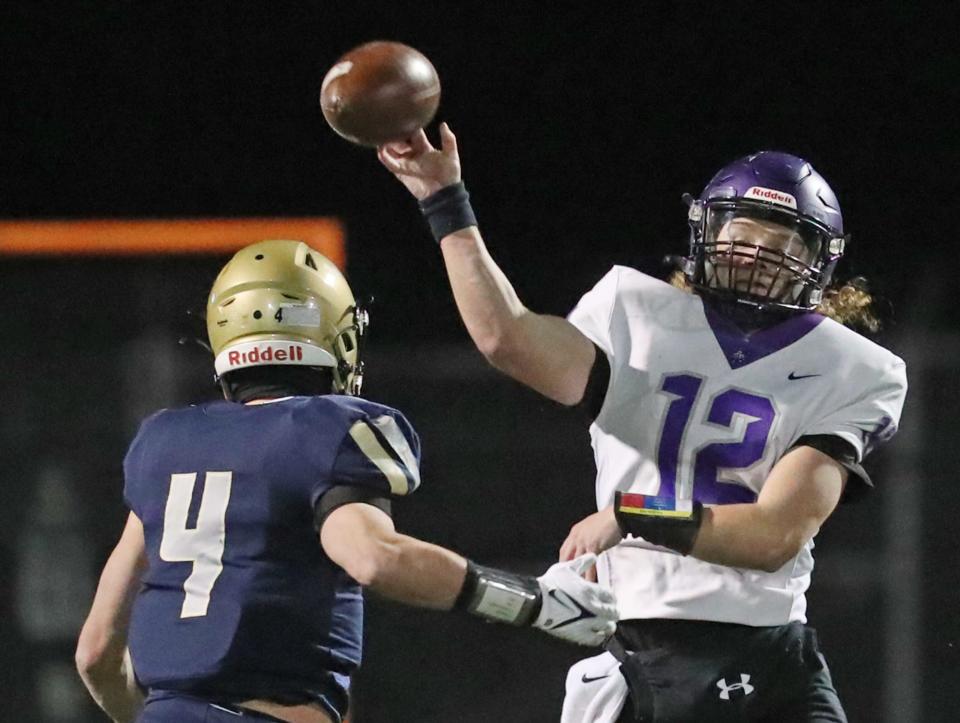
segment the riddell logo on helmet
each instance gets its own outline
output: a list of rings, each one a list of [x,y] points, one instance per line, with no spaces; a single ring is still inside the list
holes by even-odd
[[[220,351],[214,362],[216,374],[223,374],[231,370],[260,365],[293,365],[335,367],[338,363],[337,358],[329,351],[311,343],[280,339],[272,340],[238,342]]]
[[[297,362],[303,360],[303,348],[294,344],[284,347],[275,347],[270,345],[260,346],[247,351],[229,350],[227,354],[227,363],[229,367],[253,365],[272,362],[281,363]]]
[[[796,198],[790,194],[767,188],[754,186],[746,191],[743,198],[761,200],[795,209],[797,208]]]

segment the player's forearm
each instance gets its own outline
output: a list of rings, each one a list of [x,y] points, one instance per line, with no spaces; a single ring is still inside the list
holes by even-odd
[[[454,297],[465,325],[476,346],[493,365],[505,373],[550,398],[565,404],[575,404],[581,399],[594,358],[593,345],[566,319],[532,312],[522,304],[510,282],[488,252],[476,226],[447,235],[442,242],[442,249]]]
[[[405,535],[398,534],[391,539],[380,541],[372,559],[372,563],[365,573],[367,579],[359,581],[378,594],[398,602],[419,607],[448,610],[452,608],[463,585],[467,566],[466,559],[449,550]]]
[[[703,518],[695,543],[690,555],[704,561],[728,566],[774,572],[796,556],[814,532],[784,524],[757,504],[733,504],[704,509]]]
[[[122,723],[135,720],[143,706],[143,695],[136,683],[128,655],[125,650],[119,651],[114,650],[94,660],[85,660],[78,651],[77,664],[80,677],[96,703],[112,720]]]
[[[788,452],[770,473],[756,503],[717,506],[704,510],[702,523],[691,554],[701,559],[726,565],[764,570],[770,572],[777,570],[794,558],[816,533],[838,504],[848,473],[837,461],[816,449],[801,445]]]
[[[441,247],[454,297],[467,330],[480,351],[494,363],[501,357],[506,356],[519,334],[519,319],[526,310],[509,281],[488,252],[476,226],[471,226],[448,235],[442,240]]]
[[[111,619],[105,619],[95,611],[87,620],[81,632],[75,656],[75,662],[80,677],[96,703],[115,721],[133,721],[143,704],[142,695],[136,685],[127,648],[126,622],[128,616],[122,615],[118,625]]]
[[[90,612],[81,630],[75,655],[76,666],[84,683],[94,699],[114,720],[122,721],[133,720],[142,705],[142,695],[136,684],[127,648],[127,633],[134,599],[147,563],[144,548],[143,528],[138,518],[131,512],[121,538],[104,567]]]

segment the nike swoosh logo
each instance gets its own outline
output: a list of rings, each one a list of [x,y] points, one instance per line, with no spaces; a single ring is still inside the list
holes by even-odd
[[[597,681],[609,677],[609,674],[601,676],[593,677],[589,677],[585,674],[582,674],[581,682],[585,684]]]
[[[595,617],[593,613],[582,606],[575,600],[564,592],[562,599],[558,594],[558,589],[551,589],[548,593],[550,597],[557,601],[561,606],[575,614],[579,611],[579,614],[561,623],[551,626],[551,629],[557,629],[573,623],[583,619]]]
[[[788,380],[798,380],[822,376],[821,374],[814,374],[798,375],[794,372],[790,372],[788,376]]]

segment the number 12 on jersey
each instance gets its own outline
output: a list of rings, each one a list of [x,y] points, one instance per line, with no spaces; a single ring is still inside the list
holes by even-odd
[[[691,417],[703,383],[703,378],[692,374],[665,375],[659,390],[673,399],[668,404],[658,444],[657,460],[661,481],[658,495],[683,499],[695,499],[705,504],[725,504],[753,502],[757,496],[752,490],[733,481],[719,479],[722,469],[742,469],[752,466],[763,458],[769,434],[777,414],[770,399],[735,388],[729,388],[713,396],[707,403],[708,412],[702,424],[721,429],[734,429],[735,441],[712,441],[705,443],[686,457],[683,452]]]
[[[181,618],[206,616],[212,589],[222,570],[222,559],[225,542],[225,518],[231,490],[232,471],[206,472],[195,528],[187,528],[187,522],[198,473],[172,474],[165,511],[163,533],[160,548],[160,559],[169,562],[193,562],[193,568],[183,585],[185,595],[181,611]]]

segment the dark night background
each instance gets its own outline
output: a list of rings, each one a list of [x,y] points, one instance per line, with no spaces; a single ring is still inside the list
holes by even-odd
[[[401,528],[486,562],[537,572],[549,563],[570,524],[592,511],[592,461],[583,421],[490,371],[471,348],[456,314],[440,258],[407,192],[377,163],[374,152],[349,145],[326,127],[317,102],[321,77],[343,52],[368,39],[394,39],[416,46],[434,62],[444,88],[439,112],[458,135],[465,177],[489,248],[530,308],[563,315],[614,262],[662,275],[661,258],[683,250],[687,233],[681,192],[697,192],[719,166],[750,151],[775,147],[807,158],[834,186],[854,240],[840,273],[866,275],[895,311],[882,342],[907,359],[912,388],[901,435],[871,462],[880,490],[862,505],[839,510],[820,535],[810,610],[852,721],[935,721],[956,719],[958,582],[953,540],[958,392],[956,285],[958,18],[938,5],[887,3],[636,3],[615,11],[582,3],[127,2],[7,2],[0,9],[0,218],[9,219],[156,218],[332,215],[342,219],[347,229],[348,278],[358,295],[375,294],[367,395],[405,410],[424,437],[424,488],[396,513]],[[225,257],[111,258],[18,258],[0,257],[3,418],[0,422],[0,519],[1,611],[0,692],[9,707],[0,720],[99,721],[75,688],[69,666],[76,626],[88,607],[91,583],[123,524],[119,463],[139,416],[153,408],[211,397],[208,360],[198,348],[176,346]],[[353,720],[358,723],[430,721],[546,721],[558,719],[564,671],[579,652],[536,636],[373,601],[368,622],[367,662],[358,679]],[[53,573],[41,584],[23,570],[28,557],[73,567],[72,583]],[[30,617],[44,596],[68,601],[44,623]]]

